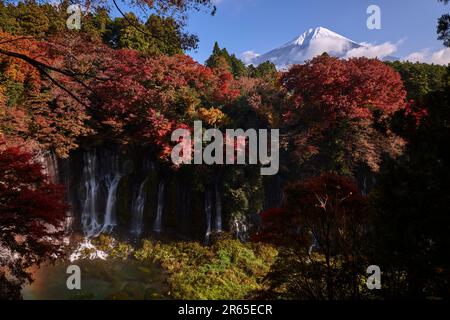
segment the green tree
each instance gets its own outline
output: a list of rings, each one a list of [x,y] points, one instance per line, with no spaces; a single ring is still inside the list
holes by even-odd
[[[431,92],[442,90],[446,87],[447,69],[445,66],[437,65],[433,65],[415,62],[417,63],[395,61],[386,63],[399,72],[404,83],[408,99],[412,99],[417,101],[423,98]]]
[[[53,5],[46,3],[41,3],[34,0],[30,0],[25,2],[20,2],[15,5],[10,3],[5,6],[3,2],[0,5],[0,29],[14,35],[31,36],[36,38],[45,39],[59,34],[63,32],[79,32],[75,30],[71,31],[66,28],[66,21],[68,16],[67,9],[70,4],[67,0],[63,1],[58,5]],[[106,24],[110,21],[107,10],[103,8],[99,8],[82,17],[82,32],[93,38],[101,39],[103,32],[104,34]]]
[[[205,63],[206,66],[211,67],[212,67],[215,59],[216,58],[222,54],[222,50],[221,50],[217,41],[216,41],[214,45],[212,53],[208,60]]]
[[[155,15],[151,15],[145,24],[142,24],[136,16],[132,13],[128,13],[123,17],[119,17],[115,19],[110,23],[106,25],[106,30],[104,34],[104,41],[114,48],[123,48],[134,49],[146,53],[154,55],[159,54],[171,55],[180,54],[185,50],[196,49],[198,42],[197,36],[181,32],[181,26],[172,18],[166,18]]]
[[[249,71],[249,76],[253,77],[254,78],[273,78],[277,74],[277,70],[275,65],[271,62],[267,61],[260,64],[256,67],[255,68],[252,64],[248,67]]]
[[[450,16],[449,14],[445,14],[439,18],[437,30],[438,36],[439,34],[438,39],[443,41],[445,46],[450,47]],[[439,2],[443,2],[444,4],[448,4],[449,0],[438,0]]]
[[[231,66],[232,72],[235,77],[236,78],[240,78],[244,76],[247,76],[248,72],[247,68],[243,62],[243,61],[238,58],[237,58],[235,54],[232,54],[229,59],[229,62]]]
[[[243,77],[248,75],[248,70],[244,63],[238,58],[237,58],[235,54],[230,55],[226,48],[221,49],[218,43],[215,42],[213,50],[211,56],[206,60],[205,65],[211,68],[224,68],[224,62],[226,62],[225,67],[227,69],[231,72],[236,79]]]
[[[182,34],[176,22],[171,18],[163,18],[153,14],[147,21],[145,26],[151,35],[152,36],[147,38],[151,44],[150,46],[152,52],[157,53],[161,53],[169,55],[179,54],[183,52],[183,49],[190,49],[196,47],[197,42],[194,38],[192,45],[184,41],[190,36]]]
[[[171,55],[183,53],[183,51],[197,48],[199,40],[197,36],[183,31],[184,26],[183,22],[174,17],[157,14],[150,15],[144,25],[132,11],[114,19],[110,17],[108,7],[98,6],[93,6],[89,12],[83,14],[82,19],[81,30],[68,30],[66,26],[67,14],[67,9],[70,4],[69,0],[65,0],[58,5],[51,5],[47,3],[30,0],[15,4],[0,2],[0,30],[16,35],[29,36],[44,39],[57,35],[70,32],[83,33],[93,40],[102,41],[114,48],[128,48],[151,54],[160,54]]]
[[[226,49],[221,49],[218,43],[219,42],[215,42],[211,56],[206,60],[205,65],[210,68],[217,68],[218,66],[223,67],[222,63],[224,60],[228,64],[230,57]],[[231,69],[229,65],[227,66]]]
[[[137,17],[132,13],[127,13],[124,17],[120,17],[115,19],[107,28],[107,32],[104,38],[105,38],[106,42],[114,48],[121,48],[134,49],[139,51],[146,52],[149,48],[150,44],[146,38],[146,34],[136,27],[137,26],[142,27]]]

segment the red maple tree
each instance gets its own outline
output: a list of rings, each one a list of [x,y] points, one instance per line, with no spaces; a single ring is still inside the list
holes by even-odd
[[[0,149],[0,284],[0,298],[10,299],[20,297],[20,287],[32,279],[27,269],[33,265],[38,265],[58,254],[61,245],[62,223],[67,206],[64,200],[63,188],[50,182],[42,171],[42,166],[33,160],[32,154],[23,151],[19,148],[8,148]]]
[[[269,277],[274,279],[277,284],[281,279],[282,285],[289,288],[299,296],[310,299],[331,299],[342,298],[350,296],[354,298],[360,295],[360,276],[367,266],[365,247],[368,236],[368,228],[370,219],[368,199],[360,193],[356,185],[351,179],[330,173],[325,173],[310,179],[290,184],[285,191],[285,202],[282,208],[269,210],[262,214],[262,230],[253,237],[253,241],[262,241],[280,245],[281,253],[274,270]]]
[[[374,171],[378,170],[382,155],[386,153],[393,157],[401,153],[403,141],[394,135],[386,123],[394,113],[406,107],[406,93],[399,73],[379,60],[363,58],[355,58],[343,60],[323,54],[301,65],[294,66],[282,76],[282,82],[288,93],[283,114],[284,125],[293,147],[293,156],[300,162],[306,163],[310,160],[323,166],[312,170],[323,169],[348,174],[352,173],[358,165],[363,164]]]
[[[287,90],[292,94],[293,107],[300,108],[307,106],[313,106],[327,114],[330,122],[344,118],[354,118],[361,119],[372,118],[374,110],[387,115],[405,107],[406,93],[399,73],[379,60],[364,58],[355,58],[344,60],[326,55],[322,55],[313,59],[302,65],[295,65],[283,76],[282,81]]]

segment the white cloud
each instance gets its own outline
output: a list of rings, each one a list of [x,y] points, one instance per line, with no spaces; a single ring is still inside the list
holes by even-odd
[[[246,64],[251,64],[255,58],[256,58],[261,55],[253,51],[245,51],[241,56],[242,61]]]
[[[407,56],[401,60],[407,61],[414,62],[425,62],[429,53],[427,53],[427,50],[422,50],[424,51],[416,52],[412,53]]]
[[[300,64],[326,52],[330,55],[345,59],[355,57],[377,58],[382,59],[392,55],[396,52],[401,44],[405,40],[401,40],[395,43],[387,42],[381,44],[359,43],[360,47],[356,48],[354,43],[342,37],[319,37],[312,40],[304,46],[289,46],[281,47],[264,55],[260,55],[252,51],[247,51],[241,55],[242,60],[247,64],[253,63],[257,64],[267,60],[271,61],[276,65],[278,69],[282,69],[292,64]]]
[[[342,55],[345,51],[349,49],[349,44],[348,42],[338,38],[334,39],[335,38],[319,38],[313,40],[310,44],[307,51],[304,55],[303,60],[308,60],[313,58],[326,52],[332,55]]]
[[[400,42],[396,43],[386,42],[379,45],[375,45],[368,43],[361,43],[362,47],[357,48],[349,50],[346,54],[346,58],[360,57],[375,58],[379,58],[381,59],[385,57],[394,54],[398,50],[398,46]]]
[[[450,63],[450,48],[445,48],[434,52],[429,49],[426,49],[416,52],[410,54],[401,60],[415,62],[432,63],[442,65],[446,65]]]
[[[311,59],[325,52],[329,53],[331,55],[346,58],[358,57],[377,58],[383,59],[382,58],[392,55],[398,50],[398,45],[402,42],[394,43],[388,42],[378,45],[367,43],[360,43],[362,47],[351,49],[351,43],[338,38],[320,38],[312,40],[306,52],[299,52],[295,59],[298,61]]]

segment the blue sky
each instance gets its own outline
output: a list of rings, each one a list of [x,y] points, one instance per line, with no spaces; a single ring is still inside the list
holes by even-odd
[[[380,45],[387,42],[395,45],[396,49],[394,56],[402,58],[409,56],[417,60],[430,60],[439,53],[441,58],[445,53],[446,59],[450,59],[450,50],[445,50],[441,42],[437,40],[436,30],[437,20],[443,13],[448,13],[450,8],[435,0],[322,0],[316,1],[291,0],[218,0],[218,13],[213,17],[204,12],[190,14],[187,30],[198,35],[200,39],[199,49],[195,52],[188,53],[201,63],[210,55],[214,42],[218,41],[220,45],[239,56],[246,51],[253,51],[259,53],[264,53],[281,45],[293,39],[310,28],[320,26],[325,27],[357,42],[366,42],[376,45]],[[366,12],[368,6],[374,4],[381,8],[382,30],[369,30],[366,25],[366,21],[369,16]]]

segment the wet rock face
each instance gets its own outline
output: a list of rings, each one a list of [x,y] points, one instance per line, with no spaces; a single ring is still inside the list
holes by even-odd
[[[158,164],[152,160],[151,153],[144,150],[137,151],[122,150],[117,147],[103,147],[73,152],[68,159],[56,160],[52,157],[47,159],[45,163],[46,170],[52,170],[57,172],[57,181],[65,185],[70,209],[67,213],[71,225],[66,227],[74,232],[81,233],[87,237],[94,237],[102,233],[111,233],[130,238],[139,238],[153,234],[158,235],[170,234],[185,238],[203,238],[204,223],[196,224],[191,219],[197,201],[202,201],[203,197],[202,193],[191,190],[189,179]]]
[[[114,146],[106,146],[74,151],[68,159],[59,160],[54,157],[48,157],[45,162],[46,171],[57,172],[55,180],[65,185],[70,209],[67,213],[68,219],[67,229],[73,232],[82,234],[87,237],[94,237],[102,233],[112,234],[125,238],[138,240],[151,235],[184,239],[193,239],[207,242],[212,234],[228,231],[236,231],[236,222],[233,216],[233,205],[225,197],[225,181],[220,176],[204,182],[193,178],[193,171],[189,169],[174,171],[154,160],[151,151],[143,149],[124,149]],[[262,209],[279,205],[282,197],[282,184],[279,178],[273,176],[271,181],[267,181],[264,194],[250,201],[264,203]],[[250,229],[243,223],[253,219],[244,219],[239,222],[239,234]],[[256,217],[258,213],[253,209],[252,215]],[[199,182],[203,187],[198,187]]]

